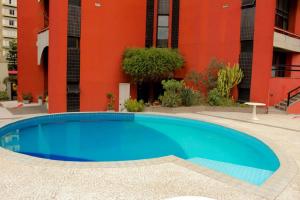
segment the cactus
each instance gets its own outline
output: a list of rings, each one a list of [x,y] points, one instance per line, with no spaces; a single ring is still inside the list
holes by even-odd
[[[229,63],[225,68],[221,69],[218,73],[218,80],[217,87],[219,91],[223,97],[229,98],[232,88],[233,88],[241,82],[244,76],[244,75],[238,64],[236,64],[231,67]]]

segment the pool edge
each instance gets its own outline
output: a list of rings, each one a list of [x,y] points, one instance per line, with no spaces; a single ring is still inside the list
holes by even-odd
[[[165,163],[172,163],[204,175],[246,192],[252,193],[267,199],[274,199],[286,188],[296,175],[298,171],[298,167],[294,160],[286,155],[282,149],[267,138],[261,136],[251,131],[237,128],[208,120],[207,121],[196,117],[188,117],[184,115],[178,115],[162,113],[142,113],[145,115],[152,114],[150,115],[172,116],[212,123],[243,132],[260,140],[270,147],[274,151],[280,162],[280,168],[261,186],[256,186],[246,182],[233,178],[228,175],[200,166],[174,156],[134,161],[114,162],[88,162],[84,163],[80,162],[69,162],[50,160],[33,157],[13,152],[0,147],[0,157],[16,162],[20,162],[23,164],[44,166],[47,167],[60,167],[83,168],[110,168],[131,167],[135,167],[153,165],[157,165]],[[42,115],[33,115],[29,117],[20,118],[1,125],[0,128],[9,124],[26,119],[29,119],[34,117],[45,116],[44,114]],[[70,113],[59,113],[53,115],[59,115],[68,114]],[[88,113],[101,113],[99,112],[85,112]]]

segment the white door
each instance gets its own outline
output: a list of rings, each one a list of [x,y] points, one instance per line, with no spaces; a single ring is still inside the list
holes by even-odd
[[[130,84],[128,83],[120,83],[119,86],[119,110],[120,112],[125,111],[125,105],[126,99],[127,101],[130,97]]]

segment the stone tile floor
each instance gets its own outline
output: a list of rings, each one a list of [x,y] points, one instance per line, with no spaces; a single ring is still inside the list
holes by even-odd
[[[265,199],[296,200],[300,200],[300,174],[298,173],[294,177],[284,188],[279,194],[268,196],[268,192],[263,196],[253,193],[249,190],[245,190],[237,185],[229,184],[232,180],[228,178],[228,182],[219,180],[217,176],[210,176],[205,173],[198,172],[172,162],[136,166],[114,167],[68,167],[61,165],[54,166],[45,164],[40,165],[35,162],[26,162],[16,159],[10,159],[6,156],[0,153],[0,199],[8,200],[13,199],[113,199],[136,200],[161,199],[178,196],[204,196],[221,200],[237,199],[246,200]],[[283,115],[259,115],[260,121],[253,123],[251,120],[251,114],[230,113],[210,112],[202,112],[198,113],[182,113],[174,115],[207,121],[238,129],[275,143],[289,158],[294,160],[299,167],[300,165],[300,120],[297,116]],[[2,119],[0,125],[11,121],[5,118],[23,117],[13,115],[5,116],[6,111],[0,108],[0,115]]]

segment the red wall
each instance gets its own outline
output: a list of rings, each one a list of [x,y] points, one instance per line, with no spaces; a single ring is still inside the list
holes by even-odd
[[[186,60],[186,71],[195,70],[202,71],[206,69],[212,58],[216,58],[225,61],[223,62],[238,63],[238,61],[240,50],[240,29],[241,7],[241,0],[212,0],[208,1],[190,0],[188,1],[181,1],[180,9],[179,48]],[[225,8],[227,4],[229,7]]]
[[[42,9],[43,9],[43,4],[33,0],[29,1],[19,1],[18,4],[18,100],[22,100],[22,94],[31,92],[36,102],[37,97],[44,94],[44,70],[42,66],[37,66],[37,48],[36,44],[38,32],[42,30],[44,25],[44,21]]]
[[[88,0],[82,0],[82,16],[81,39],[81,75],[80,79],[81,99],[81,111],[94,111],[105,110],[107,106],[106,94],[110,92],[114,93],[116,97],[116,105],[118,104],[119,82],[129,82],[124,76],[122,71],[121,64],[122,54],[127,47],[145,47],[146,17],[146,0],[140,0],[136,1],[128,0],[101,0],[101,7],[95,7],[95,2]]]
[[[300,35],[300,1],[298,0],[289,0],[291,1],[290,8],[289,25],[289,31],[296,34]]]
[[[269,81],[267,81],[271,78],[271,74],[273,55],[273,43],[274,33],[276,0],[265,0],[263,1],[256,1],[256,10],[255,23],[254,40],[253,63],[252,69],[251,92],[250,97],[251,101],[261,102],[269,105]]]
[[[68,0],[50,1],[49,30],[50,30],[49,39],[49,57],[48,76],[49,109],[50,113],[62,112],[66,112],[66,78],[67,56],[67,27],[68,5]]]
[[[281,78],[271,78],[269,82],[270,87],[269,92],[270,98],[270,106],[272,106],[287,98],[287,96],[288,92],[299,86],[300,86],[300,79]]]
[[[295,103],[288,107],[287,113],[288,112],[290,114],[300,114],[300,102],[297,102]]]
[[[300,53],[294,53],[293,55],[292,53],[291,63],[292,65],[296,65],[300,66]],[[299,87],[300,85],[300,71],[293,71],[295,72],[291,72],[291,77],[294,78],[298,78],[299,80]],[[292,69],[299,70],[300,70],[300,67],[295,67]]]

